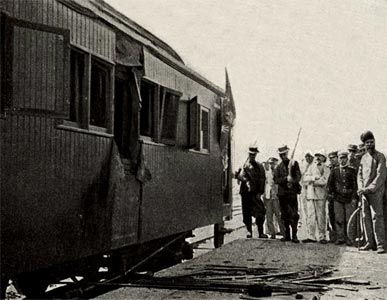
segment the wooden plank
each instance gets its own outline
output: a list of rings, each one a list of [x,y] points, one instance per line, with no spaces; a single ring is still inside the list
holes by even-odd
[[[81,31],[77,33],[82,36],[80,37],[81,45],[89,49],[90,48],[88,36],[90,34],[88,28],[89,30],[90,23],[90,19],[84,16],[80,16],[81,20]]]
[[[52,36],[48,36],[47,39],[46,64],[47,62],[46,69],[46,84],[47,84],[46,105],[47,109],[49,109],[54,110],[55,108],[56,90],[55,71],[56,68],[55,63],[56,63],[55,58],[55,41]]]
[[[42,12],[42,23],[45,24],[49,25],[49,1],[43,1],[41,10]]]
[[[35,50],[32,54],[35,62],[34,67],[34,74],[31,73],[30,75],[33,81],[33,90],[35,91],[35,95],[34,108],[37,109],[43,109],[47,105],[42,100],[42,90],[45,86],[43,80],[43,76],[46,71],[43,67],[44,61],[46,58],[46,50],[44,47],[44,41],[47,37],[47,32],[41,32],[34,30],[33,34],[35,37]]]
[[[94,41],[95,43],[94,35],[94,31],[95,23],[92,21],[88,20],[89,22],[88,32],[89,40],[89,49],[93,50],[94,48]]]
[[[70,9],[66,6],[63,5],[63,20],[62,27],[64,28],[71,29],[70,22],[69,23],[70,13]]]
[[[63,40],[58,38],[56,35],[55,40],[55,75],[56,89],[55,106],[55,111],[62,112],[64,111],[64,101],[65,101],[64,97],[65,91],[64,93],[65,86],[63,81],[64,67],[64,57]]]
[[[107,129],[108,133],[114,133],[114,109],[115,105],[114,101],[115,89],[115,66],[110,67],[110,72],[108,75],[110,76],[107,81],[107,93],[108,93],[106,106],[107,105],[106,113],[107,119],[106,124],[107,122]]]
[[[90,122],[90,89],[91,67],[91,56],[92,55],[89,54],[85,55],[84,72],[83,89],[82,96],[83,94],[82,105],[82,112],[81,127],[87,129]]]
[[[102,29],[102,38],[103,44],[102,51],[102,55],[111,59],[111,57],[109,55],[108,50],[110,41],[109,40],[109,33],[108,29],[103,26]]]
[[[24,99],[24,103],[20,107],[29,108],[34,108],[35,100],[35,90],[33,90],[34,84],[32,74],[35,66],[35,62],[34,58],[32,54],[36,49],[36,37],[32,34],[30,29],[25,29],[25,39],[27,44],[26,47],[26,57],[27,61],[25,77],[25,85],[23,85],[25,92],[26,97]]]
[[[59,3],[57,5],[57,9],[56,22],[54,26],[56,26],[62,28],[63,28],[64,22],[64,12],[65,6],[63,4]]]
[[[298,280],[297,282],[303,283],[304,282],[311,282],[309,283],[317,282],[315,283],[322,282],[330,282],[341,281],[345,279],[351,278],[355,277],[352,275],[347,275],[343,276],[332,277],[324,278],[319,278],[303,280]]]
[[[85,41],[85,47],[89,48],[87,49],[92,49],[92,33],[91,29],[93,24],[93,21],[88,18],[86,18],[85,21],[84,35]]]
[[[47,1],[47,25],[52,26],[54,25],[53,10],[54,6],[53,8],[53,2],[54,1],[51,0]]]
[[[74,40],[75,44],[81,45],[81,35],[80,33],[82,29],[82,24],[80,15],[78,13],[74,12],[74,16],[75,20],[74,21],[73,30]]]

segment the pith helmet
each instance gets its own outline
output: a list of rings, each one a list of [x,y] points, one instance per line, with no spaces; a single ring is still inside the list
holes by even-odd
[[[315,152],[315,157],[316,155],[325,156],[323,157],[327,158],[326,151],[323,149],[320,150]]]

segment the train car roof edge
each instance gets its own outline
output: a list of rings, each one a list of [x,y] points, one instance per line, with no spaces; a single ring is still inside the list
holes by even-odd
[[[136,40],[149,50],[150,53],[169,65],[175,68],[182,73],[213,91],[218,95],[225,96],[225,91],[221,88],[193,70],[185,65],[184,62],[173,48],[150,32],[126,16],[119,12],[109,4],[102,0],[57,0],[60,2],[73,8],[78,7],[78,12],[101,19],[125,34]]]

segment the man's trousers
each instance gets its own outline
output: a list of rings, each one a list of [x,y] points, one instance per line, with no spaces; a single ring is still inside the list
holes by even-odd
[[[349,219],[352,214],[356,208],[355,206],[352,202],[346,203],[339,202],[334,200],[335,226],[336,224],[336,240],[342,242],[348,241],[347,231],[347,227]]]
[[[298,210],[298,205],[297,194],[291,194],[289,195],[278,195],[281,211],[281,216],[285,230],[285,236],[283,236],[287,239],[290,239],[290,229],[292,229],[292,238],[296,238],[297,236],[297,229],[299,217]]]
[[[281,234],[283,235],[284,233],[284,227],[282,222],[281,215],[279,200],[277,198],[267,199],[265,197],[265,202],[264,200],[266,211],[266,222],[269,235],[274,236],[275,236],[277,231],[274,224],[274,216],[275,216],[279,225]]]
[[[366,216],[365,225],[365,231],[367,243],[374,246],[373,240],[375,239],[377,248],[384,247],[385,239],[384,209],[383,203],[384,189],[380,189],[375,193],[365,195],[367,200],[369,204],[369,208],[372,221],[372,224],[368,219],[369,215],[365,210],[365,218]],[[367,205],[363,203],[363,209],[367,210]]]
[[[317,240],[322,241],[320,240],[325,240],[326,230],[326,200],[321,200],[307,199],[307,230],[309,238],[316,241],[316,226],[317,228]]]

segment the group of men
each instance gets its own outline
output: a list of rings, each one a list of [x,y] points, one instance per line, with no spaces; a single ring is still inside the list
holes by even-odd
[[[361,250],[377,250],[377,253],[385,253],[385,219],[384,212],[387,199],[387,169],[385,156],[375,149],[375,137],[371,131],[365,131],[360,137],[362,144],[358,146],[350,144],[344,151],[333,151],[327,155],[324,150],[314,152],[306,151],[304,163],[301,168],[298,162],[289,157],[289,148],[285,145],[278,148],[279,160],[272,156],[263,165],[255,160],[258,152],[258,147],[249,147],[249,155],[245,164],[236,172],[235,176],[240,184],[240,191],[242,202],[243,221],[248,232],[247,237],[252,238],[252,217],[255,218],[258,231],[258,238],[270,238],[275,239],[278,232],[282,235],[281,241],[300,242],[297,235],[299,225],[300,213],[303,217],[301,222],[306,228],[306,238],[301,241],[307,243],[319,242],[325,244],[329,241],[339,245],[343,244],[352,245],[355,240],[360,241],[362,236],[364,241]],[[350,219],[360,226],[353,227],[355,237],[348,231]],[[265,235],[264,224],[266,220],[266,231],[269,235]]]

